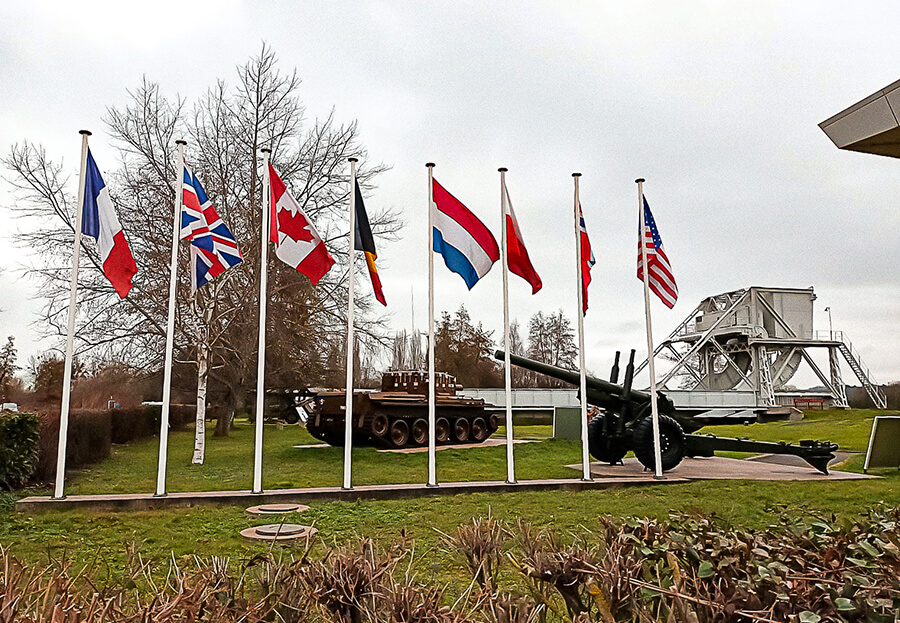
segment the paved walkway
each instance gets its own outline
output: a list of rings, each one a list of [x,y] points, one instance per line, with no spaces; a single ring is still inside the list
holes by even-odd
[[[685,458],[676,468],[665,473],[666,477],[693,480],[715,479],[742,480],[809,481],[867,479],[875,476],[863,474],[831,470],[828,475],[822,474],[798,457],[779,455],[760,455],[746,460],[720,457],[698,458]],[[643,466],[634,458],[624,459],[624,465],[612,466],[605,463],[591,463],[591,474],[596,478],[608,478],[616,476],[623,480],[633,480],[644,481],[650,472],[646,472]],[[581,471],[581,463],[566,466]]]

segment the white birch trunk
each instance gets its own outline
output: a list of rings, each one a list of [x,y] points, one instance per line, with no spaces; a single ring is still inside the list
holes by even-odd
[[[206,404],[207,388],[209,372],[210,350],[208,342],[208,327],[204,327],[204,335],[198,346],[198,368],[195,434],[195,441],[192,464],[203,465],[205,456],[205,438]]]

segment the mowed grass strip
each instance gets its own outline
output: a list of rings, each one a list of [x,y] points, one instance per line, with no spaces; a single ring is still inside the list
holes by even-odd
[[[289,521],[316,525],[324,542],[333,543],[368,535],[386,547],[404,534],[417,540],[419,551],[438,568],[445,568],[453,556],[440,549],[437,530],[448,533],[475,517],[490,515],[513,523],[517,518],[568,533],[595,528],[598,515],[641,516],[663,519],[672,511],[716,515],[735,527],[762,528],[775,520],[773,509],[783,506],[848,516],[860,515],[879,501],[900,507],[900,472],[885,469],[882,480],[789,482],[745,481],[709,481],[580,492],[528,492],[504,494],[477,494],[385,501],[315,503],[307,513],[287,517]],[[102,513],[86,511],[57,511],[30,516],[14,512],[14,500],[24,494],[48,494],[49,489],[4,496],[0,514],[0,545],[11,547],[17,556],[36,561],[64,550],[75,559],[87,560],[98,555],[115,566],[123,563],[126,543],[136,543],[146,556],[204,554],[242,559],[268,550],[270,546],[247,542],[237,534],[245,527],[277,521],[248,517],[240,507],[207,507],[141,512]],[[208,438],[206,465],[190,466],[193,432],[175,432],[170,436],[169,491],[248,489],[252,478],[253,427],[243,424],[228,438]],[[265,427],[264,488],[340,485],[343,452],[341,448],[294,448],[318,443],[301,427]],[[813,413],[801,422],[729,427],[710,427],[709,432],[769,440],[831,439],[851,451],[864,452],[874,412],[840,412]],[[115,448],[115,455],[100,465],[68,474],[67,493],[152,492],[156,477],[157,443],[151,440]],[[380,453],[368,447],[354,449],[354,484],[424,482],[427,471],[427,454]],[[549,440],[515,446],[517,478],[580,477],[580,472],[563,467],[580,461],[580,441]],[[439,482],[506,479],[505,446],[437,452]],[[516,437],[541,437],[548,434],[548,427],[516,428]],[[861,468],[862,458],[859,454],[850,463]]]

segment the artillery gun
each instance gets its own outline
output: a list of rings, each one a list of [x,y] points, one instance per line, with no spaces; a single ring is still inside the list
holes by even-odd
[[[587,403],[599,408],[601,412],[588,423],[588,442],[590,454],[597,460],[613,464],[621,461],[628,451],[634,451],[635,456],[647,469],[655,469],[654,444],[650,394],[633,388],[635,351],[631,350],[622,385],[618,385],[620,352],[616,354],[609,381],[586,376],[586,397]],[[797,444],[767,442],[693,434],[703,427],[712,424],[735,423],[734,419],[725,420],[702,416],[706,410],[677,408],[663,392],[657,391],[656,400],[658,409],[662,471],[668,471],[677,466],[685,456],[714,456],[715,451],[733,451],[796,455],[824,474],[838,446],[829,442],[803,441]],[[580,386],[580,372],[565,369],[511,354],[510,363],[534,371],[576,386]],[[499,361],[505,358],[504,352],[497,350],[494,355]]]
[[[425,446],[428,442],[428,374],[420,371],[388,371],[382,377],[381,392],[354,391],[352,432],[354,445],[373,445],[390,448]],[[499,422],[496,414],[488,413],[486,408],[494,406],[485,403],[483,399],[468,398],[455,393],[461,388],[451,374],[435,372],[435,436],[437,444],[457,443],[462,444],[483,442],[498,430]],[[306,426],[311,435],[331,445],[343,446],[345,437],[345,390],[317,392]]]

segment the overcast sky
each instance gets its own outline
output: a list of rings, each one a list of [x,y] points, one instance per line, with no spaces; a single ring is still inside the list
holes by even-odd
[[[408,223],[399,241],[379,244],[379,264],[393,328],[411,328],[414,299],[416,325],[423,329],[427,311],[426,161],[436,162],[435,177],[499,235],[499,167],[508,166],[507,183],[529,251],[545,286],[535,297],[518,277],[510,278],[511,315],[525,325],[533,312],[562,310],[574,321],[576,306],[571,172],[580,171],[582,204],[596,259],[586,325],[588,369],[606,375],[615,349],[645,351],[642,286],[635,277],[637,198],[635,178],[642,177],[681,292],[672,311],[653,300],[654,334],[661,340],[706,296],[749,286],[816,288],[815,329],[828,330],[827,306],[831,308],[834,327],[846,332],[879,382],[900,381],[900,276],[899,160],[837,150],[816,124],[900,78],[896,28],[900,7],[896,2],[421,2],[265,2],[162,0],[149,4],[81,0],[0,3],[0,150],[24,139],[43,144],[54,159],[63,159],[76,184],[81,128],[93,130],[92,150],[102,170],[115,169],[115,152],[102,122],[107,106],[123,107],[143,76],[191,101],[219,78],[234,83],[236,67],[270,43],[285,70],[296,68],[303,81],[301,93],[309,119],[325,116],[333,106],[339,122],[357,121],[371,160],[391,165],[366,203],[369,210],[396,208]],[[18,223],[9,217],[10,187],[0,186],[0,267],[0,332],[17,337],[20,361],[56,343],[38,343],[29,325],[39,304],[18,269],[35,259],[11,245]],[[502,321],[501,274],[498,266],[470,291],[437,261],[436,310],[454,310],[462,303],[499,338]]]

